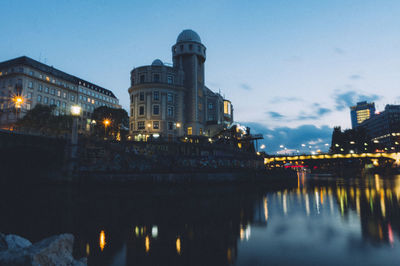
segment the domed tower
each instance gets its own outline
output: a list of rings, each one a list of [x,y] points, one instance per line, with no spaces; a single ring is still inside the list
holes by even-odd
[[[172,46],[173,62],[173,66],[176,70],[184,72],[185,101],[185,130],[187,135],[202,135],[205,129],[205,88],[204,79],[205,81],[204,63],[206,59],[206,47],[201,42],[201,40],[198,34],[192,30],[188,29],[181,32],[178,37],[175,45]]]

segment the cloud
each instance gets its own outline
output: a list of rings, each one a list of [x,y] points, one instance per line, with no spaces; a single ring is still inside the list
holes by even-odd
[[[334,49],[334,53],[342,55],[346,53],[342,48],[336,47]]]
[[[251,133],[263,134],[264,139],[258,142],[259,146],[265,143],[266,147],[265,151],[270,154],[274,154],[283,149],[278,146],[283,145],[288,149],[299,150],[302,152],[310,152],[308,145],[312,145],[312,150],[319,149],[326,151],[329,147],[325,146],[325,143],[331,143],[331,139],[333,128],[326,125],[319,127],[310,124],[302,125],[296,128],[280,127],[272,129],[262,124],[253,122],[241,122],[241,124],[251,127]],[[302,147],[301,144],[307,144],[307,147]]]
[[[351,106],[355,105],[357,102],[364,101],[370,102],[378,100],[382,97],[381,96],[374,94],[367,95],[363,94],[360,93],[354,90],[350,90],[345,92],[335,91],[335,92],[333,96],[335,101],[335,106],[336,110],[340,111],[350,107]]]
[[[270,100],[270,103],[274,103],[291,102],[302,101],[302,99],[297,97],[275,97]]]
[[[317,114],[320,116],[324,116],[322,115],[328,114],[332,112],[332,110],[327,108],[321,107],[317,109]]]
[[[269,116],[273,119],[281,119],[285,117],[285,116],[277,112],[271,112],[273,111],[269,112],[268,111]]]
[[[357,80],[362,79],[362,76],[357,74],[354,74],[350,76],[349,75],[349,79],[353,80]]]
[[[247,84],[243,83],[239,85],[241,86],[240,87],[243,89],[248,91],[253,90],[253,88]]]

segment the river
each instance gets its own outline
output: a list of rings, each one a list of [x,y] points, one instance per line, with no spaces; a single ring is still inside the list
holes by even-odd
[[[322,175],[313,177],[299,172],[297,185],[276,189],[267,189],[256,186],[199,185],[190,187],[176,186],[86,187],[33,186],[15,187],[2,187],[0,199],[0,232],[17,234],[34,241],[56,234],[69,232],[75,235],[75,248],[74,253],[76,257],[88,256],[88,265],[400,265],[400,176],[385,176],[373,175],[356,178],[341,178]]]

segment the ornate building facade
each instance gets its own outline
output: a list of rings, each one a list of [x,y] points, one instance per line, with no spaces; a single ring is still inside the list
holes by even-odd
[[[156,58],[151,65],[134,68],[131,72],[131,85],[129,89],[130,101],[130,134],[137,140],[144,140],[151,136],[156,137],[161,136],[170,140],[184,135],[211,136],[230,126],[233,121],[233,108],[231,102],[218,93],[215,93],[205,86],[205,71],[206,49],[197,33],[191,30],[184,30],[179,34],[176,43],[172,48],[173,65],[167,64]]]
[[[70,114],[71,106],[76,105],[81,106],[82,110],[78,125],[79,131],[83,133],[90,130],[91,115],[96,107],[104,106],[115,108],[121,108],[119,101],[111,91],[77,77],[69,74],[25,56],[23,56],[0,63],[0,127],[8,128],[18,119],[23,117],[27,112],[38,104],[55,106],[55,115],[59,115]],[[23,102],[17,107],[13,101],[16,96],[23,98]]]

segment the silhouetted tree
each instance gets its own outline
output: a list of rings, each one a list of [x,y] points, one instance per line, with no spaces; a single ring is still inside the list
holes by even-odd
[[[111,137],[114,139],[120,137],[121,140],[126,138],[125,137],[128,132],[129,126],[129,117],[127,113],[124,109],[119,109],[111,108],[104,106],[95,109],[92,115],[92,120],[96,121],[93,128],[93,134],[100,137],[105,137],[103,136]],[[108,125],[106,131],[104,121],[109,120],[111,124]]]

